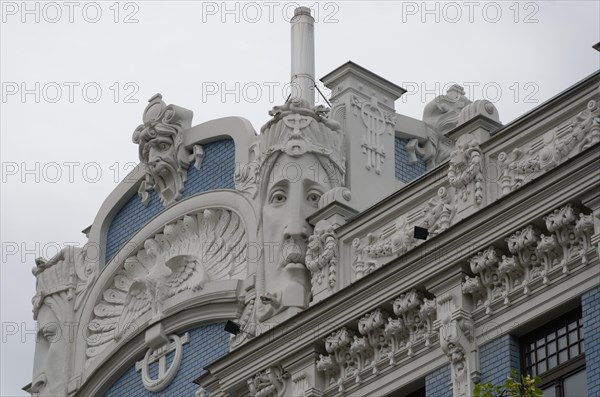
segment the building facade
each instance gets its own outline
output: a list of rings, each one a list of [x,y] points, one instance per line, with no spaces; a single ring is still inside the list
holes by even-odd
[[[320,79],[331,90],[330,107],[315,106],[314,71],[314,21],[307,8],[299,7],[291,21],[293,93],[284,105],[273,108],[259,135],[244,118],[228,117],[193,126],[191,110],[165,103],[159,93],[150,99],[132,141],[138,146],[140,163],[105,200],[87,234],[88,242],[83,248],[66,248],[54,258],[36,260],[37,291],[32,303],[39,328],[32,381],[25,389],[38,396],[377,396],[471,396],[475,383],[502,383],[512,370],[541,376],[545,396],[600,396],[600,72],[595,73],[507,125],[502,125],[496,107],[487,100],[469,100],[457,84],[425,106],[422,121],[396,113],[395,102],[406,90],[350,61]]]

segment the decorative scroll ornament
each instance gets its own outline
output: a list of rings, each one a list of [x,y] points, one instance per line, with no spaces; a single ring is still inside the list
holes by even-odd
[[[136,362],[136,371],[141,371],[142,383],[147,390],[155,393],[164,390],[172,381],[175,377],[181,364],[183,353],[183,345],[189,341],[189,334],[187,333],[182,337],[173,334],[168,337],[171,342],[155,350],[151,348],[148,349],[142,361]],[[156,378],[151,378],[149,366],[158,360],[158,373]],[[167,368],[167,354],[174,352],[173,360]]]
[[[546,133],[538,142],[534,142],[526,152],[516,148],[508,153],[503,152],[498,155],[498,163],[500,167],[499,183],[501,196],[507,194],[533,179],[543,172],[552,169],[567,159],[599,143],[600,139],[600,108],[596,100],[590,100],[587,105],[587,109],[581,112],[568,122]]]
[[[423,294],[414,289],[392,301],[394,312],[402,321],[408,332],[408,337],[406,340],[407,353],[410,358],[413,354],[413,344],[421,339],[425,341],[425,347],[430,346],[431,341],[434,337],[433,328],[433,324],[436,314],[436,307],[435,300],[426,299]]]
[[[249,393],[250,397],[284,397],[287,387],[287,379],[291,376],[280,366],[273,366],[256,374],[256,375],[247,381]]]
[[[167,206],[180,199],[184,189],[189,164],[193,161],[195,168],[199,169],[204,156],[203,148],[196,144],[191,152],[183,146],[183,132],[191,127],[193,112],[175,105],[167,105],[162,100],[162,94],[157,94],[150,98],[143,115],[143,124],[137,127],[133,134],[133,142],[139,145],[139,159],[145,170],[145,180],[141,183],[138,193],[144,205],[148,205],[150,199],[149,192],[154,189],[158,195],[163,206]]]
[[[326,281],[329,289],[334,289],[336,282],[336,277],[338,261],[338,239],[334,231],[333,225],[329,224],[324,228],[316,227],[313,234],[309,237],[306,256],[306,265],[311,274],[311,283],[313,291],[313,296],[318,286],[322,284],[327,275]]]
[[[162,307],[166,299],[187,290],[195,291],[203,288],[206,283],[213,280],[232,279],[245,279],[247,264],[245,257],[247,238],[245,229],[238,215],[226,209],[205,209],[196,214],[187,215],[175,222],[166,225],[162,231],[144,242],[144,248],[125,260],[123,267],[116,273],[112,285],[104,291],[102,299],[94,308],[94,316],[89,325],[90,337],[86,338],[88,346],[86,353],[89,358],[93,358],[106,348],[109,344],[122,339],[135,323],[137,319],[148,311],[152,313],[151,323],[159,320],[164,316]]]
[[[477,206],[481,205],[483,201],[484,180],[482,159],[483,155],[479,146],[480,142],[471,134],[466,134],[459,137],[455,149],[451,152],[450,157],[448,173],[448,178],[450,185],[456,189],[455,198],[457,201],[459,197],[465,203],[470,195],[474,193],[474,200]]]

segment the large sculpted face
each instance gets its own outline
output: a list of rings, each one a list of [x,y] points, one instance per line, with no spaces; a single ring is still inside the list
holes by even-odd
[[[262,221],[264,248],[265,293],[261,298],[262,303],[258,310],[259,321],[263,321],[289,307],[307,308],[310,297],[310,274],[305,265],[305,261],[308,239],[314,230],[306,220],[317,208],[320,197],[333,187],[335,181],[330,178],[323,165],[327,160],[312,154],[305,154],[299,157],[292,157],[284,153],[278,156],[274,162],[268,180],[263,200]]]
[[[37,316],[38,327],[31,392],[33,396],[63,396],[67,394],[66,382],[67,384],[66,373],[68,354],[68,341],[69,335],[64,330],[55,314],[48,304],[43,304],[39,309]]]
[[[173,139],[169,136],[159,135],[147,143],[146,142],[146,147],[148,158],[148,166],[151,172],[154,176],[167,177],[171,174],[177,173],[177,161]]]

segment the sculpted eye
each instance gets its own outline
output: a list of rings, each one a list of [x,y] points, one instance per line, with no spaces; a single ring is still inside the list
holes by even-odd
[[[167,150],[170,146],[168,143],[164,143],[164,142],[159,145],[159,150],[163,151]]]
[[[307,196],[307,201],[311,203],[312,204],[317,205],[322,195],[322,193],[318,191],[314,190],[310,190]]]
[[[275,191],[271,194],[270,200],[269,202],[273,204],[280,204],[284,203],[287,199],[287,197],[284,191],[280,189]]]
[[[53,326],[46,326],[48,327],[44,327],[41,332],[43,338],[47,340],[51,340],[52,339],[57,335],[57,331],[55,327]]]

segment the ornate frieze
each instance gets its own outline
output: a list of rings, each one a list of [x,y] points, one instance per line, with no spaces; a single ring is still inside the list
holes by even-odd
[[[166,105],[161,94],[157,94],[150,98],[143,115],[143,124],[137,127],[133,135],[133,142],[139,145],[139,159],[145,171],[145,177],[140,186],[138,193],[144,205],[148,205],[150,198],[148,192],[152,190],[156,191],[163,206],[167,206],[180,199],[185,187],[189,164],[194,160],[194,166],[199,169],[204,156],[203,147],[195,144],[192,150],[186,149],[183,144],[183,132],[190,128],[193,114],[190,110],[174,105]]]
[[[472,295],[474,307],[485,307],[486,314],[492,314],[494,302],[502,302],[505,306],[511,303],[511,293],[519,289],[526,295],[531,294],[531,285],[539,279],[542,286],[548,285],[551,281],[552,276],[556,277],[558,268],[562,274],[569,273],[569,266],[573,266],[573,259],[579,256],[582,264],[588,263],[587,252],[591,248],[590,237],[593,232],[592,216],[581,213],[579,209],[568,203],[552,212],[543,218],[549,233],[544,233],[532,225],[516,231],[506,239],[507,247],[512,256],[504,254],[501,250],[495,247],[489,247],[470,258],[469,262],[473,277],[466,276],[462,286],[463,293]]]
[[[420,292],[413,289],[391,302],[396,316],[391,316],[380,308],[367,313],[360,318],[357,325],[358,333],[346,327],[341,328],[328,336],[325,341],[325,348],[329,355],[320,355],[315,367],[326,374],[328,386],[337,385],[339,392],[344,392],[344,383],[349,379],[353,378],[355,383],[359,385],[363,380],[362,376],[370,369],[372,374],[376,375],[380,373],[381,368],[387,361],[391,366],[396,364],[398,355],[404,353],[408,359],[412,357],[417,349],[430,346],[432,342],[437,336],[434,330],[434,321],[436,317],[436,307],[435,300],[428,299]]]
[[[184,216],[180,219],[165,226],[161,232],[146,240],[142,248],[125,260],[121,269],[117,271],[112,283],[103,293],[102,298],[94,309],[94,315],[88,327],[90,335],[86,340],[88,360],[96,356],[111,343],[121,339],[134,329],[136,320],[150,310],[152,314],[151,323],[158,321],[163,317],[163,305],[168,298],[187,290],[196,291],[202,289],[206,283],[214,280],[231,279],[242,279],[246,277],[247,264],[245,256],[247,243],[246,231],[239,216],[235,213],[226,209],[212,208]]]
[[[553,168],[564,161],[600,142],[600,109],[596,100],[592,100],[587,103],[587,108],[566,123],[547,132],[544,136],[533,142],[527,150],[516,148],[509,152],[503,152],[498,155],[497,161],[500,167],[499,186],[501,196],[513,191],[538,176],[543,172]]]

